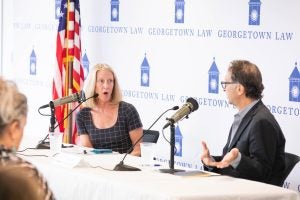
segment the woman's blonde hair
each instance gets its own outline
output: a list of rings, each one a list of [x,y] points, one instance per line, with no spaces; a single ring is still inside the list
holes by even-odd
[[[23,116],[27,116],[28,109],[27,100],[26,96],[24,94],[20,93],[15,83],[11,81],[5,80],[1,77],[0,78],[0,134],[1,134],[5,127],[12,122],[16,120],[20,121]]]
[[[113,104],[118,104],[121,100],[122,102],[122,95],[118,80],[116,75],[112,68],[107,64],[96,64],[92,69],[89,74],[85,84],[85,89],[84,89],[86,97],[90,97],[94,95],[95,94],[96,80],[96,76],[98,71],[108,71],[112,73],[113,75],[114,81],[114,85],[112,93],[111,102]],[[85,106],[92,108],[93,108],[96,106],[97,102],[97,98],[93,98],[93,99],[88,100],[85,102]]]

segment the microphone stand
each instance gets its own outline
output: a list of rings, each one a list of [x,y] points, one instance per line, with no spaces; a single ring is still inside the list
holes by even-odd
[[[169,167],[171,168],[167,169],[161,169],[159,170],[163,173],[168,173],[173,174],[177,172],[182,172],[186,170],[176,169],[174,169],[174,164],[175,148],[175,128],[174,123],[171,123],[170,126],[170,160]]]
[[[94,98],[96,98],[98,96],[97,92],[96,94],[88,98],[78,102],[79,104],[72,110],[71,111],[62,121],[55,126],[55,121],[56,123],[55,116],[55,107],[53,101],[50,101],[50,106],[51,112],[50,123],[49,132],[54,132],[55,128],[56,128],[62,124],[60,123],[63,123],[65,119],[69,117],[81,104],[89,99]],[[48,140],[46,143],[46,139],[50,136],[49,135],[48,133],[45,138],[39,142],[39,143],[36,147],[36,149],[50,149],[50,144]],[[62,143],[62,147],[66,147],[63,145]]]
[[[125,166],[124,161],[127,156],[133,149],[141,140],[144,136],[145,134],[143,133],[141,137],[136,141],[126,153],[122,160],[121,159],[120,163],[115,166],[113,170],[116,171],[141,171],[141,169],[132,166],[126,165]],[[150,130],[163,115],[167,112],[171,110],[176,110],[180,107],[176,106],[174,106],[174,107],[163,112],[152,124],[147,130]]]
[[[50,101],[49,103],[51,112],[50,123],[49,131],[50,133],[54,133],[55,127],[55,121],[56,123],[55,116],[55,109],[53,101]],[[47,134],[45,138],[39,142],[39,143],[36,148],[37,149],[50,149],[50,142],[48,141],[46,142],[45,140],[48,138],[49,134]]]

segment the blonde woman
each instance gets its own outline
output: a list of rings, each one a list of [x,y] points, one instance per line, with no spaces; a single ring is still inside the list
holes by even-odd
[[[122,97],[120,87],[115,73],[109,65],[105,64],[97,64],[91,70],[85,86],[86,97],[93,96],[96,92],[99,96],[84,103],[86,106],[79,111],[76,117],[76,121],[79,137],[80,135],[80,141],[83,146],[101,149],[111,149],[114,151],[121,153],[126,153],[131,147],[141,136],[143,132],[142,124],[138,113],[136,109],[132,104],[122,101]],[[131,151],[131,155],[140,156],[140,145],[135,145],[134,149]]]

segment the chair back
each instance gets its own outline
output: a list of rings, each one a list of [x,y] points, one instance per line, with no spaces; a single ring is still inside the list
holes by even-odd
[[[300,157],[297,155],[291,153],[285,152],[285,168],[283,172],[280,177],[280,186],[283,186],[284,181],[285,181],[288,176],[293,169],[296,164],[300,161]]]
[[[159,136],[159,131],[153,130],[143,130],[143,142],[148,142],[157,143]]]

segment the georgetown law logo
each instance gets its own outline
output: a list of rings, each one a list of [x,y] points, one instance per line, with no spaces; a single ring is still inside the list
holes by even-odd
[[[184,14],[185,8],[184,10],[185,6],[185,1],[183,0],[175,0],[175,23],[184,23]]]
[[[248,4],[249,4],[249,14],[248,25],[260,25],[260,11],[261,1],[259,0],[250,0]]]
[[[114,22],[118,22],[119,20],[119,7],[120,1],[118,0],[111,0],[111,21]]]
[[[178,125],[177,125],[175,129],[175,156],[182,157],[182,137],[183,139],[181,131]]]
[[[140,80],[140,85],[143,87],[149,87],[150,83],[150,68],[146,55],[146,53],[142,63],[140,67],[140,73],[141,71],[140,76],[141,74],[140,78],[141,82]]]
[[[36,75],[36,72],[37,60],[36,54],[33,48],[30,55],[30,66],[29,64],[30,75]]]
[[[59,19],[61,15],[61,9],[60,11],[61,4],[61,0],[55,0],[55,19]]]
[[[219,92],[219,71],[217,66],[215,62],[215,58],[213,58],[213,61],[210,68],[208,72],[208,93],[213,93],[218,94]]]
[[[89,73],[89,67],[90,63],[85,49],[85,52],[82,58],[82,62],[84,73],[84,79],[85,81]]]
[[[289,101],[298,102],[300,102],[300,75],[299,71],[297,67],[297,63],[295,63],[295,66],[289,78]]]

